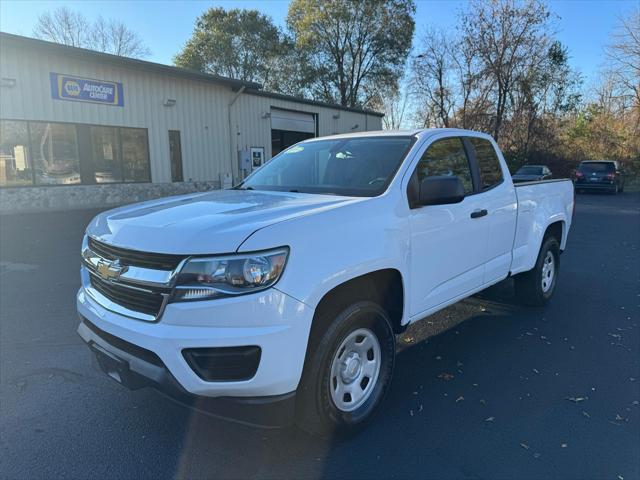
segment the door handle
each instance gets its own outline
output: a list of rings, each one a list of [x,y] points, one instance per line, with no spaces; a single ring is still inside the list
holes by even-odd
[[[470,215],[470,217],[473,219],[483,217],[487,215],[488,215],[488,211],[485,209],[481,209],[483,210],[479,210],[473,211]]]

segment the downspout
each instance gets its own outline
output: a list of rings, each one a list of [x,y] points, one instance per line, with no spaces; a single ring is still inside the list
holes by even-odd
[[[231,100],[228,105],[228,117],[229,137],[230,145],[229,143],[230,155],[230,168],[231,166],[230,172],[232,176],[232,182],[233,184],[234,170],[234,154],[233,150],[234,142],[234,135],[232,127],[231,109],[239,97],[244,91],[246,87],[243,85],[235,94]]]

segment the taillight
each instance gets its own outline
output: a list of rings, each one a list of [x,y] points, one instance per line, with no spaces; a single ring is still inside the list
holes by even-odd
[[[576,171],[575,175],[577,178],[581,178],[583,177],[583,173],[579,171]]]
[[[613,173],[607,173],[606,178],[609,179],[613,179],[615,178],[615,174]]]

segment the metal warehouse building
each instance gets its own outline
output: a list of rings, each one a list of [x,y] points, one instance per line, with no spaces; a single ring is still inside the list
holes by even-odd
[[[263,91],[260,85],[149,62],[51,43],[0,32],[0,210],[11,211],[46,208],[66,208],[109,205],[195,190],[229,186],[285,148],[305,138],[349,132],[381,129],[381,113],[348,108]]]

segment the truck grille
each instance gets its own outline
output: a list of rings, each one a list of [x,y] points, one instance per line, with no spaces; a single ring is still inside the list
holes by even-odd
[[[88,272],[88,276],[85,281],[90,293],[94,291],[93,299],[104,307],[120,314],[147,321],[153,321],[159,318],[172,291],[171,281],[184,256],[167,254],[142,252],[113,246],[89,237],[85,249],[82,254],[84,265]]]
[[[183,260],[184,256],[167,254],[141,252],[134,250],[126,249],[106,244],[89,237],[88,242],[89,247],[93,252],[106,259],[112,260],[119,259],[122,265],[126,265],[161,270],[174,270],[179,264]]]
[[[117,304],[130,310],[154,316],[158,316],[163,306],[164,301],[164,297],[161,292],[151,291],[146,291],[129,287],[103,280],[95,275],[91,274],[90,280],[92,287],[105,297]]]

